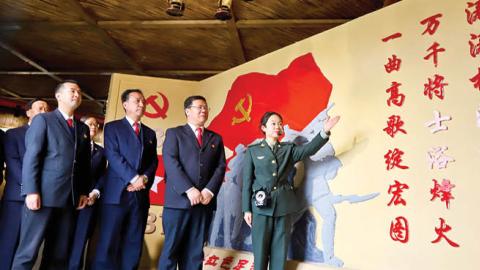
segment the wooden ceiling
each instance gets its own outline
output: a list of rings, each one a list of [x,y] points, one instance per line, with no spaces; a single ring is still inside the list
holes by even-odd
[[[58,81],[65,79],[76,79],[85,93],[79,113],[103,115],[103,105],[107,97],[110,74],[116,72],[192,80],[200,80],[251,60],[303,39],[377,10],[399,0],[256,0],[252,1],[234,0],[232,5],[233,19],[226,21],[215,20],[214,16],[218,0],[186,0],[186,8],[182,17],[172,17],[166,14],[168,0],[0,0],[0,99],[17,102],[27,101],[34,97],[50,98],[54,106],[53,90]]]

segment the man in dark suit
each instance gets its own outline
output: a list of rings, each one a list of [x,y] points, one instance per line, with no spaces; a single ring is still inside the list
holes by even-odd
[[[158,269],[163,270],[180,270],[201,270],[204,257],[203,246],[207,239],[207,234],[215,207],[215,196],[218,192],[224,177],[226,166],[224,147],[221,136],[205,128],[204,125],[208,118],[209,109],[205,98],[201,96],[191,96],[184,101],[184,108],[187,119],[186,125],[168,129],[163,146],[163,156],[165,172],[166,189],[165,194],[165,203],[162,218],[163,229],[165,234],[164,244],[160,260],[158,264]]]
[[[102,200],[100,223],[100,234],[94,262],[94,269],[104,270],[109,269],[137,269],[140,260],[149,208],[149,191],[153,183],[158,163],[158,159],[156,150],[157,142],[155,132],[140,121],[145,111],[145,99],[141,91],[137,89],[128,89],[121,94],[122,104],[126,114],[125,118],[107,123],[104,129],[104,143],[108,166],[104,181],[104,190],[102,194]]]
[[[25,135],[34,116],[48,111],[48,105],[46,101],[36,98],[27,103],[25,108],[28,119],[28,124],[20,127],[11,129],[7,131],[4,140],[4,152],[9,154],[5,156],[6,170],[5,175],[6,183],[2,200],[2,205],[0,209],[0,259],[0,270],[10,270],[15,252],[17,247],[20,234],[21,214],[25,199],[21,196],[22,168],[23,157],[25,153]]]
[[[32,269],[36,259],[40,245],[44,241],[41,269],[67,269],[68,253],[73,226],[75,208],[83,208],[87,203],[88,188],[90,172],[90,142],[88,126],[73,118],[74,111],[81,104],[81,89],[75,81],[64,81],[57,86],[55,94],[58,104],[58,109],[52,112],[37,115],[33,120],[26,134],[25,141],[26,150],[23,161],[21,194],[25,197],[25,206],[22,214],[20,240],[11,269]]]
[[[74,234],[69,261],[69,270],[83,269],[84,262],[83,261],[85,248],[88,240],[88,248],[86,268],[89,269],[91,263],[89,260],[92,253],[91,248],[95,245],[89,240],[93,234],[97,222],[98,212],[98,203],[95,203],[100,196],[100,190],[102,190],[102,182],[101,180],[105,172],[107,162],[104,153],[104,148],[94,142],[94,139],[98,132],[99,125],[95,117],[89,116],[83,116],[80,120],[88,126],[90,131],[91,145],[91,177],[92,181],[88,190],[90,190],[88,206],[83,209],[77,211],[76,222]]]

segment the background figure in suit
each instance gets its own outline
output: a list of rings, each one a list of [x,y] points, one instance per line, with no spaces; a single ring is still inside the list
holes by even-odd
[[[283,123],[280,114],[273,112],[266,112],[261,119],[261,130],[265,135],[265,139],[249,146],[246,155],[244,165],[242,199],[242,207],[245,221],[252,229],[252,238],[255,270],[266,270],[269,263],[269,269],[274,270],[285,269],[291,224],[290,214],[300,210],[301,202],[297,201],[294,189],[293,182],[289,180],[296,162],[316,153],[328,140],[330,129],[338,123],[339,117],[327,118],[324,125],[324,129],[313,138],[310,143],[300,146],[290,143],[280,143],[279,139],[283,134]]]
[[[95,227],[98,214],[98,204],[95,204],[96,200],[100,197],[100,191],[102,187],[101,179],[105,171],[107,163],[104,154],[104,149],[93,141],[98,132],[99,125],[95,117],[84,116],[80,120],[88,126],[90,131],[91,144],[91,177],[92,181],[89,190],[88,206],[81,210],[77,211],[76,223],[71,251],[69,261],[69,270],[82,269],[84,264],[83,260],[86,243],[91,237]],[[88,250],[93,245],[89,241]],[[89,268],[88,263],[86,268]]]
[[[26,114],[28,118],[28,124],[17,128],[11,129],[7,131],[4,140],[4,152],[9,154],[5,156],[6,169],[5,174],[6,183],[2,200],[0,211],[0,270],[10,270],[11,266],[16,249],[18,245],[20,234],[21,215],[25,200],[21,195],[22,169],[22,164],[25,151],[25,135],[34,116],[48,111],[48,105],[46,101],[37,98],[32,100],[25,105]]]
[[[90,173],[90,140],[88,127],[84,124],[73,119],[74,110],[81,104],[81,91],[77,83],[73,81],[66,81],[59,84],[54,92],[58,103],[58,109],[52,112],[37,115],[33,120],[26,134],[25,142],[26,150],[23,161],[21,195],[26,196],[22,216],[21,224],[20,241],[13,262],[12,269],[32,269],[36,259],[40,245],[45,239],[41,267],[41,269],[66,269],[68,265],[68,254],[74,219],[75,208],[83,208],[87,203],[87,198]]]
[[[137,89],[128,89],[122,93],[121,98],[126,117],[106,124],[104,130],[104,143],[108,166],[104,181],[101,204],[100,233],[93,267],[100,270],[113,269],[137,269],[140,260],[149,207],[149,191],[153,183],[158,163],[158,159],[156,150],[157,142],[155,132],[140,121],[145,111],[145,100],[141,91]]]
[[[165,236],[164,244],[160,260],[158,264],[158,270],[176,270],[178,265],[179,270],[201,270],[204,257],[203,250],[204,244],[207,240],[207,235],[215,207],[216,195],[224,178],[226,166],[223,142],[221,136],[205,128],[204,125],[208,118],[209,109],[203,96],[191,96],[184,101],[184,108],[188,123],[184,126],[168,129],[163,146],[163,155],[166,185],[164,210],[162,216],[162,223]]]

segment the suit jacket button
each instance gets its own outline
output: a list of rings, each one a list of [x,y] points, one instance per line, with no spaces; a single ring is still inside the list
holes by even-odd
[[[272,175],[272,176],[276,176],[276,175],[275,171]]]
[[[277,162],[274,160],[272,160],[272,164],[275,164]]]
[[[277,189],[276,185],[274,188],[273,186],[273,190],[276,190]]]

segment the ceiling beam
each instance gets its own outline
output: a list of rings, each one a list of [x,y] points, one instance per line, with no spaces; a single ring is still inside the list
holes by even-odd
[[[228,27],[228,22],[214,19],[210,20],[149,20],[111,21],[93,21],[91,22],[84,21],[62,22],[35,22],[9,23],[0,23],[0,31],[32,30],[51,31],[66,29],[88,28],[108,30],[113,29],[123,29],[127,28],[134,29],[147,29],[196,28],[209,28]],[[260,28],[283,27],[297,28],[314,27],[320,27],[324,25],[339,25],[351,21],[348,19],[260,19],[258,20],[239,20],[235,22],[236,28]],[[110,36],[103,31],[113,43],[114,42]],[[393,1],[397,2],[399,0],[384,0],[387,1]]]
[[[242,64],[246,62],[246,59],[243,46],[237,26],[235,22],[235,17],[232,9],[232,17],[231,19],[227,21],[227,28],[229,33],[231,44],[232,55],[235,61],[236,65],[238,65]]]
[[[260,19],[258,20],[240,20],[236,22],[236,26],[240,29],[251,28],[267,28],[278,27],[301,28],[311,28],[320,27],[326,25],[338,25],[351,21],[347,19]]]
[[[0,91],[14,98],[18,98],[19,99],[23,98],[23,97],[16,93],[12,91],[6,89],[2,87],[0,87]]]
[[[64,80],[58,76],[54,74],[53,74],[34,61],[24,55],[18,51],[2,41],[0,41],[0,47],[8,51],[22,60],[39,70],[41,75],[45,75],[50,77],[56,81],[58,82],[62,82]],[[83,90],[81,95],[93,101],[97,100]],[[96,103],[103,108],[103,104],[99,102]]]
[[[132,59],[131,56],[126,53],[119,45],[104,29],[100,28],[94,18],[88,14],[86,12],[81,4],[76,0],[69,0],[68,2],[70,3],[74,10],[78,12],[82,17],[86,23],[93,27],[93,28],[105,43],[109,44],[117,55],[119,59],[124,61],[128,63],[138,74],[142,74],[143,70],[141,66]]]
[[[19,31],[21,30],[38,31],[65,30],[73,29],[90,28],[92,27],[86,22],[82,21],[63,21],[59,22],[27,22],[5,23],[0,23],[0,31]]]
[[[158,76],[165,75],[214,75],[222,72],[225,70],[147,70],[143,72],[148,75],[154,75]],[[101,70],[99,71],[49,71],[50,74],[62,76],[62,75],[91,76],[109,76],[115,73],[123,73],[132,74],[136,72],[132,70]],[[0,71],[0,75],[23,75],[27,76],[32,75],[47,75],[43,72],[35,71]]]
[[[30,65],[41,71],[42,74],[50,77],[56,81],[61,83],[62,79],[61,78],[53,74],[49,73],[49,71],[44,68],[40,65],[35,62],[18,51],[2,41],[0,41],[0,47],[1,47]]]
[[[150,20],[146,21],[97,21],[98,26],[104,29],[122,29],[126,28],[145,29],[184,28],[216,28],[220,26],[226,26],[227,23],[225,21],[215,20]]]

